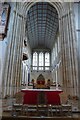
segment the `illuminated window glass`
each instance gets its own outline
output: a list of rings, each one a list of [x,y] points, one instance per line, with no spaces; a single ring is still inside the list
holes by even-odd
[[[38,56],[36,52],[34,53],[33,54],[33,67],[34,65],[33,70],[37,70],[37,66],[38,60],[37,62],[38,59],[37,58]]]
[[[39,67],[40,65],[39,70],[43,70],[43,67],[40,67],[44,65],[44,64],[43,60],[44,61],[43,53],[41,51],[39,54]]]
[[[45,70],[49,70],[50,62],[50,55],[47,51],[45,54]]]
[[[39,52],[38,50],[38,53],[36,52],[33,53],[33,70],[50,70],[50,53],[48,52]],[[45,63],[44,64],[44,62],[45,62]]]

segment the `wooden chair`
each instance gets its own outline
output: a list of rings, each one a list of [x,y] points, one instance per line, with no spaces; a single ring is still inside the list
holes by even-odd
[[[23,114],[27,116],[27,117],[30,116],[37,115],[37,106],[36,102],[35,102],[37,98],[37,94],[34,92],[33,91],[33,96],[32,98],[32,94],[28,93],[30,94],[25,94],[24,96],[24,100],[26,96],[26,102],[23,101]],[[32,100],[35,98],[35,101]],[[33,99],[33,97],[34,97],[34,98]],[[28,99],[27,100],[27,98],[28,98]]]
[[[37,111],[38,115],[44,116],[45,115],[49,116],[49,107],[47,103],[47,100],[46,95],[44,91],[40,91],[37,97]]]
[[[23,112],[23,98],[24,94],[20,91],[21,92],[16,93],[14,97],[15,97],[15,103],[14,101],[12,109],[13,115],[14,116],[18,115],[18,111],[21,115]]]
[[[54,96],[53,95],[53,92],[47,92],[47,97],[48,101],[48,110],[50,115],[52,116],[56,115],[60,115],[61,113],[61,107],[59,93],[55,92],[54,91]],[[51,97],[48,97],[49,96],[53,96],[51,99]]]
[[[23,106],[26,106],[24,108],[26,109],[25,114],[26,112],[27,117],[30,116],[37,116],[37,105],[35,104],[30,104],[32,105],[28,104]]]
[[[72,116],[72,106],[70,102],[69,104],[68,94],[65,92],[63,92],[59,94],[60,98],[62,111],[62,115],[66,114],[66,112],[68,116]]]

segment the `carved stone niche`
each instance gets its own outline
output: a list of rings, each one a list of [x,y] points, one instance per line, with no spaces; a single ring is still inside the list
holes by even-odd
[[[3,3],[5,4],[0,3],[0,40],[1,40],[5,39],[3,38],[6,37],[8,28],[9,17],[10,13],[10,5],[6,3]]]
[[[28,55],[24,53],[23,54],[23,61],[28,59]]]

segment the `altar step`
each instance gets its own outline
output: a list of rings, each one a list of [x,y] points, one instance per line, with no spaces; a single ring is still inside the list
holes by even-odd
[[[9,116],[5,117],[6,116],[2,117],[2,119],[0,120],[80,120],[80,118],[74,118],[66,117],[68,118],[64,117],[42,117],[44,116],[38,117],[23,117],[19,116],[21,117],[15,117]]]

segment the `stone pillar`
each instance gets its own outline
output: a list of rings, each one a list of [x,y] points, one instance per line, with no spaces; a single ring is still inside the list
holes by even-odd
[[[22,35],[22,31],[21,33],[22,29],[21,31],[22,27],[22,18],[18,13],[19,25],[19,26],[17,30],[17,36],[16,40],[17,42],[16,49],[15,53],[16,51],[15,62],[16,64],[14,70],[15,74],[14,79],[14,83],[12,84],[15,84],[15,89],[16,91],[15,92],[19,90],[20,85],[20,81],[21,77],[20,79],[21,68],[22,54],[22,50],[21,52],[22,46],[22,41],[23,43]]]
[[[71,12],[70,14],[68,11],[68,19],[69,23],[68,21],[69,26],[68,27],[70,31],[69,33],[71,34],[69,34],[70,40],[70,54],[72,54],[68,57],[71,57],[71,63],[72,77],[72,83],[73,87],[72,85],[73,89],[73,95],[78,95],[78,67],[77,54],[77,42],[75,30],[74,26],[75,28],[74,24],[75,26],[74,19],[74,15],[72,11],[72,7],[70,6],[69,8]]]
[[[78,90],[77,92],[78,77],[77,72],[78,74],[77,67],[77,58],[76,60],[77,56],[76,41],[74,27],[73,21],[74,17],[72,13],[71,6],[64,12],[64,13],[60,19],[60,31],[61,47],[61,60],[62,68],[63,84],[64,90],[72,95],[77,95],[78,93],[77,94]],[[67,8],[71,3],[67,3],[68,4]]]
[[[23,56],[22,51],[23,53],[22,48],[24,43],[25,33],[25,28],[26,22],[25,17],[22,16],[21,23],[21,33],[20,33],[22,37],[21,36],[20,47],[20,56],[21,54],[20,61],[20,68],[21,68],[22,68],[22,64],[21,66],[22,62],[22,58]],[[21,86],[22,80],[22,74],[21,69],[20,70],[19,75],[20,83],[19,81],[19,86]]]
[[[63,17],[59,18],[59,33],[61,34],[59,34],[61,45],[60,53],[62,54],[60,54],[61,58],[61,74],[62,78],[61,82],[63,82],[61,84],[63,85],[62,88],[64,85],[64,69],[63,65],[64,65],[63,61],[64,63],[63,58],[63,31],[62,33],[63,29],[63,18],[61,18]]]
[[[21,58],[20,51],[20,43],[21,45],[20,40],[20,23],[21,25],[20,16],[19,17],[18,13],[15,13],[17,14],[17,19],[18,27],[16,27],[15,42],[16,40],[15,44],[14,55],[13,53],[14,57],[14,59],[13,66],[14,64],[12,73],[11,78],[12,76],[12,86],[14,87],[12,91],[13,91],[14,94],[17,90],[17,87],[19,76],[18,77],[20,69],[19,64],[19,60],[21,59],[20,56]]]
[[[18,9],[18,5],[17,4],[13,14],[13,26],[11,26],[12,28],[10,32],[9,40],[10,38],[8,45],[8,50],[6,58],[4,73],[6,75],[3,75],[3,83],[4,89],[3,89],[4,91],[4,95],[2,96],[8,95],[6,94],[11,95],[12,95],[17,91],[18,91],[19,88],[21,84],[21,69],[22,55],[23,39],[24,35],[23,37],[24,33],[24,22],[23,18],[24,19],[22,15],[17,12],[19,8]],[[7,84],[4,84],[5,83]]]
[[[78,91],[80,92],[80,46],[79,47],[80,43],[80,21],[79,23],[80,17],[80,1],[78,4],[78,75],[79,79],[78,77],[79,82],[78,89],[79,87]],[[79,110],[80,108],[80,93],[79,94]]]
[[[10,23],[9,24],[11,24],[11,26],[9,30],[9,33],[7,38],[8,38],[8,45],[7,45],[7,49],[6,49],[5,65],[4,65],[4,69],[3,69],[3,83],[2,83],[2,86],[3,86],[3,98],[5,95],[7,95],[7,91],[9,91],[9,81],[10,79],[8,79],[10,75],[10,71],[11,71],[11,62],[12,62],[12,57],[14,56],[11,54],[13,52],[13,48],[14,48],[14,41],[13,38],[14,38],[14,34],[15,34],[15,25],[16,25],[16,21],[18,20],[16,19],[16,14],[14,10],[13,16],[12,16],[12,22],[10,18]],[[16,9],[16,7],[15,8]],[[11,16],[10,17],[11,17]],[[11,23],[12,23],[12,24]],[[14,34],[13,33],[14,33]]]
[[[14,93],[19,91],[20,87],[21,89],[22,75],[21,71],[22,57],[22,52],[24,37],[24,32],[25,34],[24,29],[25,25],[24,27],[24,21],[25,21],[22,15],[18,14],[19,22],[19,26],[17,32],[20,32],[18,34],[18,38],[16,40],[18,41],[16,46],[17,50],[16,53],[17,51],[16,59],[15,57],[16,63],[14,70],[15,74],[14,79],[14,83],[12,84],[16,84],[15,85],[16,89],[15,87],[16,92],[15,90]]]

